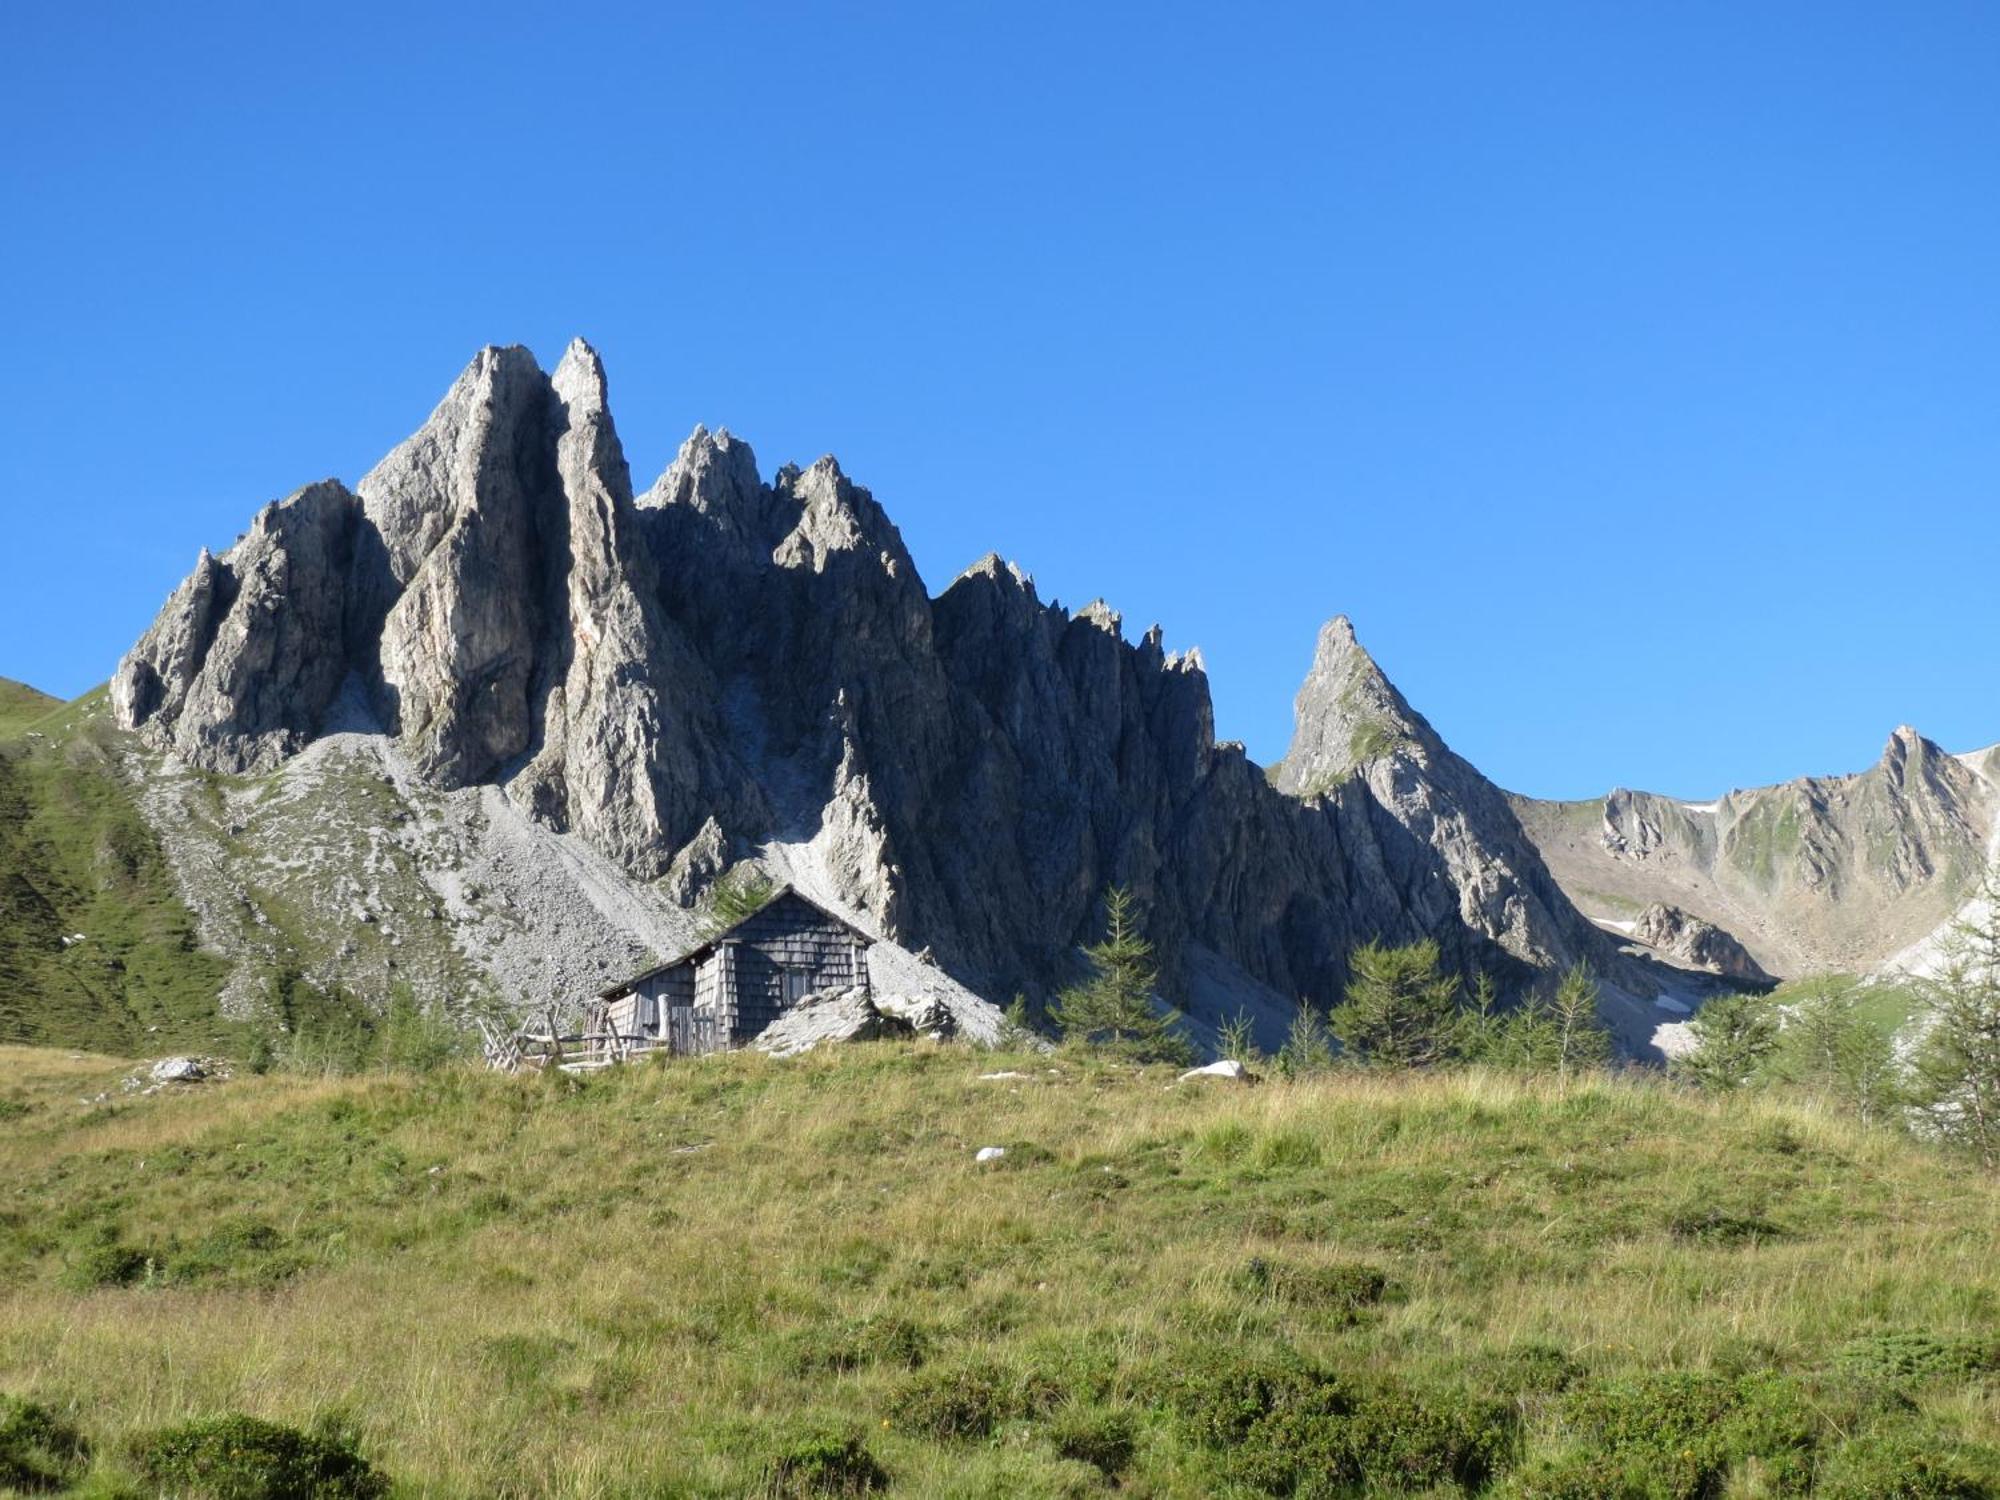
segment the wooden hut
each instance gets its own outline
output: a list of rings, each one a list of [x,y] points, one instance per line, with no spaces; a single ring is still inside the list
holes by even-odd
[[[825,991],[870,986],[866,953],[872,938],[786,885],[757,910],[674,959],[625,980],[599,994],[601,1025],[605,1031],[684,1053],[742,1046],[806,996]]]

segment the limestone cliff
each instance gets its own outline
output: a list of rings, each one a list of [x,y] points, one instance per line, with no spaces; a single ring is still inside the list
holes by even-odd
[[[596,354],[578,342],[550,377],[521,348],[483,350],[423,426],[350,490],[330,480],[267,509],[228,555],[204,556],[118,670],[113,695],[120,721],[184,762],[222,772],[268,771],[327,731],[337,704],[364,703],[420,784],[440,790],[489,786],[544,827],[574,834],[626,872],[684,901],[743,857],[798,878],[985,993],[1044,992],[1071,974],[1107,882],[1133,887],[1173,979],[1228,973],[1266,994],[1335,1000],[1354,943],[1436,937],[1453,961],[1517,981],[1583,957],[1616,968],[1613,945],[1564,898],[1503,796],[1443,744],[1336,619],[1300,696],[1294,747],[1270,776],[1214,734],[1207,678],[1198,654],[1168,654],[1157,626],[1133,641],[1108,605],[1071,612],[1041,599],[1022,570],[989,556],[932,599],[891,519],[830,457],[765,478],[742,440],[698,428],[656,484],[634,497]]]

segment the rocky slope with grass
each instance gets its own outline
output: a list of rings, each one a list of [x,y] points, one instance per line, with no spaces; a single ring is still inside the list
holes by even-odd
[[[484,984],[513,1005],[543,1000],[669,945],[719,874],[748,862],[801,886],[888,940],[885,953],[929,952],[935,974],[990,996],[1045,995],[1073,975],[1107,883],[1133,888],[1163,957],[1169,991],[1205,1025],[1242,1006],[1275,1034],[1298,996],[1331,1003],[1356,943],[1436,938],[1450,963],[1519,986],[1580,959],[1594,962],[1634,1004],[1681,978],[1629,962],[1568,902],[1505,800],[1412,712],[1338,621],[1299,700],[1299,742],[1271,777],[1215,734],[1200,656],[1167,652],[1158,627],[1131,641],[1114,610],[1044,602],[1021,569],[989,556],[932,598],[887,513],[830,458],[765,479],[744,442],[699,428],[650,490],[633,493],[596,355],[578,342],[549,376],[521,348],[483,350],[421,429],[353,487],[325,480],[265,509],[227,555],[204,554],[110,684],[115,720],[159,760],[141,801],[208,933],[301,933],[316,974],[389,976],[430,996]],[[488,960],[552,864],[583,898],[520,917],[521,962]],[[478,940],[432,941],[471,924]]]
[[[1709,803],[1690,803],[1648,793],[1618,790],[1601,799],[1564,803],[1510,798],[1520,822],[1573,902],[1610,931],[1642,938],[1660,924],[1648,910],[1662,903],[1736,941],[1756,967],[1782,977],[1825,971],[1867,972],[1893,965],[1899,955],[1930,938],[1976,894],[2000,839],[2000,747],[1954,756],[1905,725],[1892,733],[1877,764],[1855,775],[1798,779],[1772,787],[1732,791]],[[1706,968],[1748,979],[1753,975],[1719,946]],[[1670,922],[1659,930],[1682,933],[1686,924]]]
[[[990,1497],[1348,1495],[1941,1497],[2000,1495],[1999,1187],[1911,1144],[1772,1096],[1694,1096],[1644,1076],[1339,1075],[1308,1082],[1186,1083],[1082,1056],[971,1056],[954,1047],[880,1043],[780,1062],[754,1053],[623,1070],[586,1081],[446,1071],[320,1080],[280,1074],[140,1093],[122,1089],[130,1061],[0,1047],[0,1462],[41,1473],[40,1491],[96,1496],[188,1493],[200,1469],[238,1494],[617,1497],[841,1494]],[[270,1477],[308,1468],[323,1487],[282,1489]]]

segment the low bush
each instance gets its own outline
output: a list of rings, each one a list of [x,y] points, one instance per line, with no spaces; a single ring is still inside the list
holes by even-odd
[[[1023,1406],[1012,1374],[990,1364],[974,1363],[927,1370],[905,1383],[897,1395],[895,1420],[909,1431],[938,1440],[982,1438],[990,1434],[997,1426],[1022,1414]]]
[[[1920,1332],[1896,1332],[1875,1335],[1850,1342],[1837,1353],[1837,1366],[1862,1378],[1915,1382],[1937,1379],[1968,1379],[2000,1373],[2000,1338],[1988,1336],[1942,1336]]]
[[[1510,1406],[1460,1389],[1428,1389],[1387,1380],[1351,1380],[1318,1367],[1286,1349],[1256,1353],[1206,1349],[1162,1364],[1156,1372],[1155,1394],[1174,1416],[1182,1437],[1224,1454],[1224,1468],[1234,1482],[1275,1495],[1333,1495],[1364,1484],[1376,1489],[1477,1488],[1497,1471],[1514,1447],[1516,1418]]]
[[[1836,1449],[1821,1471],[1812,1493],[1821,1500],[1990,1500],[2000,1493],[2000,1454],[1991,1448],[1957,1443],[1945,1435],[1919,1429],[1908,1432],[1858,1438]]]
[[[1108,1478],[1118,1475],[1130,1464],[1136,1448],[1135,1425],[1131,1414],[1125,1410],[1090,1407],[1070,1407],[1056,1413],[1049,1426],[1049,1436],[1056,1450],[1063,1458],[1089,1464]]]
[[[31,1493],[61,1491],[80,1479],[89,1461],[89,1445],[80,1432],[44,1407],[15,1397],[0,1396],[0,1489]]]
[[[890,1477],[870,1453],[858,1433],[813,1432],[789,1442],[767,1465],[761,1491],[771,1500],[792,1500],[796,1497],[851,1496],[870,1493],[887,1485]]]
[[[1376,1267],[1362,1263],[1303,1264],[1274,1261],[1261,1256],[1250,1259],[1237,1280],[1245,1289],[1299,1306],[1332,1313],[1350,1318],[1390,1296],[1395,1286],[1387,1274]]]
[[[1681,1207],[1670,1214],[1667,1223],[1668,1232],[1677,1238],[1711,1244],[1730,1245],[1758,1242],[1779,1237],[1783,1232],[1779,1226],[1753,1213],[1733,1212],[1715,1205],[1696,1203]]]
[[[353,1435],[332,1422],[304,1431],[234,1413],[138,1435],[130,1443],[132,1461],[145,1478],[166,1493],[189,1500],[374,1500],[389,1493],[389,1482],[357,1450]]]
[[[924,1327],[901,1317],[886,1315],[843,1323],[831,1328],[813,1328],[800,1331],[789,1340],[788,1365],[795,1373],[844,1372],[870,1366],[918,1368],[924,1364],[932,1347],[932,1337]]]
[[[1819,1404],[1795,1381],[1765,1374],[1734,1379],[1707,1372],[1669,1371],[1630,1376],[1577,1388],[1563,1399],[1559,1415],[1573,1437],[1595,1454],[1593,1472],[1644,1472],[1654,1493],[1683,1500],[1698,1500],[1717,1492],[1733,1465],[1753,1458],[1778,1489],[1803,1487],[1811,1469],[1813,1451],[1829,1433],[1827,1418]]]
[[[79,1245],[67,1259],[60,1280],[71,1290],[85,1291],[103,1287],[128,1286],[142,1281],[158,1269],[159,1260],[148,1251],[122,1242],[111,1228],[105,1227]]]

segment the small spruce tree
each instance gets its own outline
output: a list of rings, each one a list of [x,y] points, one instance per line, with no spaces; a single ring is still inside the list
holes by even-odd
[[[1348,1055],[1375,1066],[1422,1068],[1448,1063],[1464,1055],[1468,1031],[1458,1003],[1459,977],[1439,973],[1439,950],[1435,941],[1426,941],[1394,949],[1372,942],[1355,950],[1350,959],[1351,978],[1342,1004],[1329,1013],[1329,1025]]]
[[[1939,1139],[1962,1148],[1988,1168],[2000,1167],[2000,879],[1989,874],[1971,915],[1954,926],[1939,972],[1920,987],[1928,1008],[1923,1035],[1910,1060],[1908,1098],[1916,1122]]]
[[[1179,1012],[1158,1010],[1153,1001],[1159,980],[1151,943],[1140,933],[1134,900],[1128,888],[1113,885],[1105,891],[1106,935],[1102,941],[1083,950],[1093,972],[1089,979],[1062,992],[1051,1013],[1066,1040],[1113,1047],[1144,1061],[1191,1062],[1193,1051],[1179,1029]]]
[[[1337,1059],[1334,1040],[1321,1013],[1307,1000],[1300,996],[1291,1027],[1276,1059],[1279,1069],[1286,1077],[1296,1079],[1326,1072],[1335,1066]]]
[[[1669,1074],[1708,1092],[1727,1092],[1743,1087],[1760,1072],[1778,1043],[1778,1027],[1765,997],[1743,994],[1719,996],[1703,1004],[1687,1026],[1697,1046],[1670,1063]]]
[[[1564,974],[1546,1006],[1547,1025],[1553,1036],[1553,1064],[1557,1072],[1565,1076],[1577,1070],[1605,1066],[1612,1058],[1612,1040],[1599,1012],[1599,986],[1588,965],[1580,961]]]
[[[1870,1122],[1885,1116],[1893,1109],[1896,1090],[1895,1052],[1888,1037],[1860,1013],[1861,987],[1851,979],[1827,975],[1805,983],[1792,1001],[1769,1067],[1770,1073]]]
[[[1219,1026],[1217,1032],[1217,1053],[1219,1058],[1239,1060],[1247,1067],[1253,1067],[1263,1059],[1257,1044],[1254,1025],[1248,1013],[1239,1009],[1235,1014]]]

